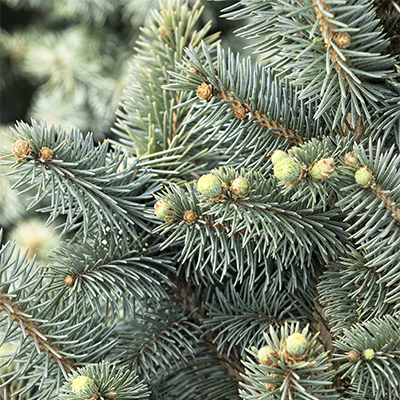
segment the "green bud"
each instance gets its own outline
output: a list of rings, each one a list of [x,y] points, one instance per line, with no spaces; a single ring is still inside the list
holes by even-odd
[[[373,359],[375,355],[375,353],[373,349],[367,349],[363,351],[363,355],[364,359],[369,360]]]
[[[170,215],[169,211],[171,210],[170,204],[168,200],[160,200],[162,201],[158,201],[154,206],[155,210],[155,215],[160,219],[164,219],[169,215]]]
[[[331,176],[334,171],[335,167],[335,163],[333,158],[327,158],[319,161],[313,166],[310,172],[311,177],[314,179],[319,179],[323,180],[327,179]]]
[[[359,161],[356,155],[351,153],[347,153],[346,155],[345,153],[345,165],[349,167],[357,168],[359,164]]]
[[[304,354],[307,348],[307,340],[305,336],[298,332],[296,332],[286,338],[286,349],[287,353],[294,355],[299,356]]]
[[[244,196],[248,193],[249,189],[249,183],[247,179],[240,177],[235,179],[231,182],[230,189],[231,193],[236,196]]]
[[[284,159],[287,158],[288,158],[288,154],[285,152],[281,150],[277,150],[270,153],[271,160],[274,165],[274,166]]]
[[[223,190],[221,182],[215,175],[211,174],[207,174],[202,176],[201,176],[198,182],[197,187],[199,192],[205,196],[209,197],[210,198],[214,198],[220,196],[223,192]]]
[[[80,397],[85,398],[90,398],[93,396],[95,388],[94,383],[94,381],[90,378],[86,376],[79,376],[72,380],[72,382],[71,389],[73,393]]]
[[[285,182],[291,182],[296,180],[300,177],[301,171],[300,166],[297,161],[289,157],[284,159],[277,163],[274,167],[274,173],[277,178]]]
[[[366,167],[359,168],[355,173],[355,180],[358,185],[365,186],[370,185],[372,180],[372,174],[370,170],[365,166]]]
[[[271,359],[270,361],[270,356],[273,355],[277,356],[276,355],[276,350],[269,346],[263,346],[258,352],[258,357],[261,364],[266,365],[271,365],[272,363]]]

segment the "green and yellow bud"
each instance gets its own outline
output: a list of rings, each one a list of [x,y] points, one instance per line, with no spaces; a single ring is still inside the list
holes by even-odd
[[[327,179],[331,176],[334,171],[335,167],[335,163],[333,158],[327,158],[319,161],[313,166],[310,172],[311,177],[314,179],[319,179],[323,180]]]
[[[85,399],[87,398],[91,398],[93,396],[95,389],[94,381],[90,378],[86,376],[79,376],[72,380],[71,389],[74,394]]]
[[[274,151],[269,154],[271,158],[271,160],[274,166],[284,159],[287,158],[288,158],[288,154],[285,152],[281,150],[278,150]]]
[[[168,200],[160,200],[162,201],[158,201],[154,206],[155,210],[155,215],[160,219],[164,219],[171,214],[169,212],[171,209],[170,204]]]
[[[285,182],[292,182],[300,178],[301,171],[299,163],[292,158],[289,157],[284,159],[277,163],[274,167],[274,173],[277,178]]]
[[[239,197],[244,196],[248,193],[249,189],[249,184],[248,180],[242,177],[239,177],[231,181],[230,190],[232,194]]]
[[[375,354],[374,350],[372,349],[367,349],[363,351],[363,358],[366,360],[370,360],[374,358]]]
[[[270,356],[272,356],[277,357],[277,353],[276,350],[269,346],[263,346],[258,352],[258,356],[260,363],[267,366],[270,366],[274,363],[272,362],[274,361],[270,360]]]
[[[359,160],[355,154],[351,153],[347,153],[346,155],[345,153],[345,165],[349,167],[356,168],[357,168],[359,164]]]
[[[355,180],[358,185],[363,186],[367,186],[371,185],[372,181],[372,174],[370,170],[365,166],[366,167],[359,168],[355,173]]]
[[[305,336],[298,332],[296,332],[286,338],[286,349],[287,353],[298,356],[300,356],[304,354],[307,348],[307,340]]]
[[[214,198],[219,196],[223,193],[223,189],[221,181],[214,175],[212,174],[208,174],[201,176],[198,182],[197,187],[199,192],[205,196],[210,198]]]

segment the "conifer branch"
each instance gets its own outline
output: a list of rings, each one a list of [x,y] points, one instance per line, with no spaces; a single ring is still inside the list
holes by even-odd
[[[85,138],[76,128],[68,132],[54,126],[47,127],[46,123],[39,124],[32,119],[32,125],[18,123],[14,132],[14,143],[12,151],[5,153],[9,157],[13,156],[14,161],[4,161],[15,167],[20,176],[13,188],[26,191],[36,188],[36,195],[28,208],[38,206],[43,199],[50,199],[50,204],[38,210],[49,213],[48,224],[61,215],[66,215],[66,221],[61,225],[63,234],[71,231],[78,232],[82,231],[84,240],[88,239],[89,231],[96,225],[100,234],[106,235],[108,225],[114,240],[117,240],[117,233],[123,230],[126,237],[137,238],[136,225],[147,231],[145,202],[152,198],[152,193],[160,188],[159,184],[155,183],[153,174],[148,173],[140,168],[134,163],[122,172],[118,172],[118,167],[123,163],[125,156],[120,149],[110,154],[108,140],[96,147],[90,135]],[[44,156],[43,149],[47,149]]]
[[[248,118],[252,120],[256,124],[261,127],[266,131],[283,139],[287,140],[293,145],[304,144],[302,137],[291,129],[276,121],[272,120],[267,114],[260,114],[259,110],[253,109],[249,102],[245,100],[240,101],[228,90],[224,91],[223,87],[219,85],[219,89],[213,88],[208,90],[212,90],[212,97],[216,96],[234,110],[235,117],[241,120]],[[200,89],[203,84],[207,85],[208,80],[202,83],[197,90],[198,95],[202,100],[202,97]]]
[[[385,283],[384,274],[368,266],[368,261],[365,257],[368,255],[367,251],[358,252],[353,250],[351,257],[341,260],[338,263],[334,262],[329,263],[319,285],[319,297],[320,301],[325,307],[325,312],[330,321],[330,327],[332,335],[336,336],[352,326],[353,324],[366,322],[374,317],[381,317],[387,314],[391,315],[395,315],[397,306],[396,302],[388,302],[390,292],[396,293],[396,285],[389,286]]]
[[[348,72],[339,65],[338,61],[338,57],[344,59],[343,62],[348,66],[352,66],[349,57],[344,57],[343,53],[340,51],[340,47],[347,47],[350,43],[350,35],[344,32],[334,34],[338,27],[333,21],[335,17],[335,14],[331,12],[331,4],[325,4],[324,0],[312,0],[319,25],[319,28],[321,35],[324,39],[324,46],[329,55],[334,67],[337,72],[341,71],[341,77],[347,87],[349,85],[346,79],[345,79]],[[358,79],[360,78],[355,74],[353,75]],[[336,40],[337,45],[334,44]]]
[[[202,55],[190,47],[186,52],[186,57],[178,67],[181,72],[170,71],[170,75],[176,79],[166,88],[183,92],[197,91],[197,110],[186,123],[197,123],[196,131],[203,133],[203,144],[213,144],[212,148],[232,155],[227,162],[258,170],[267,168],[266,155],[271,151],[278,148],[286,148],[290,145],[302,144],[308,139],[338,133],[338,131],[328,130],[312,118],[316,109],[314,102],[306,103],[298,99],[298,90],[285,79],[278,77],[272,70],[262,68],[258,65],[252,65],[250,59],[241,60],[229,50],[225,52],[221,47],[217,47],[217,59],[215,63],[209,49],[204,43]],[[202,62],[203,53],[207,61],[207,63]]]
[[[283,326],[285,322],[292,322],[299,320],[304,326],[309,322],[313,321],[311,310],[313,306],[312,301],[313,293],[304,293],[300,290],[292,294],[285,290],[281,290],[274,284],[266,285],[262,282],[252,281],[248,276],[238,288],[231,278],[226,284],[224,290],[217,289],[212,298],[205,303],[204,307],[208,317],[203,320],[205,327],[212,330],[217,335],[214,340],[220,350],[225,350],[228,356],[233,352],[237,357],[244,358],[246,349],[252,346],[260,347],[262,340],[262,335],[271,325],[276,328]]]
[[[75,370],[74,364],[77,361],[70,357],[69,358],[62,355],[63,352],[61,347],[55,343],[54,339],[45,337],[48,335],[44,331],[40,329],[40,325],[31,319],[22,307],[14,303],[13,299],[7,296],[7,292],[0,290],[0,308],[5,312],[9,314],[11,318],[30,338],[33,342],[37,342],[41,350],[49,355],[56,365],[61,363],[65,371],[71,371]]]
[[[244,370],[243,366],[235,356],[224,351],[220,351],[217,344],[215,344],[215,340],[216,334],[214,333],[205,326],[206,330],[202,336],[210,350],[216,355],[222,366],[227,373],[234,378],[237,382],[244,381],[244,379],[241,374],[244,374]],[[183,281],[174,277],[170,278],[177,288],[178,300],[184,300],[188,313],[194,317],[199,323],[201,328],[204,328],[204,321],[206,320],[202,310],[201,304],[195,304],[194,299],[194,291]]]
[[[190,316],[186,315],[185,309],[168,297],[162,301],[154,301],[150,298],[147,305],[135,313],[133,318],[124,320],[124,324],[118,325],[115,333],[119,339],[115,353],[115,357],[135,371],[150,384],[155,380],[160,372],[167,373],[168,369],[173,366],[184,368],[190,358],[195,356],[200,346],[199,341],[200,331],[198,326],[190,320]],[[134,337],[131,332],[135,332]]]
[[[251,18],[251,22],[238,30],[239,35],[255,40],[256,53],[264,53],[269,67],[277,69],[300,88],[300,99],[317,100],[318,106],[314,116],[318,119],[322,116],[330,125],[336,126],[345,122],[350,114],[350,127],[355,127],[358,121],[371,123],[373,114],[377,112],[382,115],[379,109],[388,105],[387,101],[394,96],[392,91],[380,88],[377,83],[399,76],[396,70],[397,58],[386,54],[389,44],[379,27],[370,0],[362,0],[345,4],[341,1],[306,0],[302,2],[282,2],[275,0],[268,0],[258,4],[251,1],[240,1],[226,9],[225,17],[235,19]],[[386,125],[391,123],[385,117]]]
[[[266,179],[259,174],[225,168],[204,176],[216,179],[217,197],[209,195],[200,196],[192,187],[187,187],[188,192],[174,185],[169,187],[161,201],[169,201],[171,213],[166,215],[166,224],[156,229],[170,235],[163,244],[164,248],[179,243],[185,243],[180,255],[181,263],[205,253],[215,269],[222,268],[226,271],[233,261],[237,264],[238,280],[242,278],[246,270],[250,269],[252,275],[260,265],[260,260],[266,261],[267,257],[274,257],[283,269],[293,267],[296,255],[302,254],[300,261],[301,268],[309,268],[314,251],[328,262],[329,255],[344,251],[347,238],[342,235],[340,218],[334,209],[323,212],[320,208],[306,209],[303,200],[289,201],[289,195],[284,195],[276,185],[276,179]],[[251,190],[242,198],[232,201],[235,196],[228,190],[233,180],[240,178],[248,180]],[[189,224],[185,219],[185,213],[189,209],[197,215],[196,219]],[[237,257],[231,260],[229,249],[234,246]],[[329,221],[324,218],[330,214]]]
[[[388,197],[387,193],[387,189],[386,191],[382,186],[378,184],[373,188],[369,188],[369,189],[375,196],[381,200],[384,205],[386,209],[390,211],[390,216],[394,219],[400,223],[400,206],[392,199],[390,195]]]
[[[355,385],[357,394],[373,394],[376,399],[383,397],[389,393],[393,396],[399,397],[400,391],[399,378],[400,342],[400,327],[399,319],[386,314],[384,318],[376,318],[364,323],[355,325],[350,328],[345,330],[343,336],[339,337],[334,343],[337,348],[342,354],[335,354],[334,360],[343,363],[338,371],[343,379],[347,377],[350,379],[350,385]]]
[[[147,386],[141,381],[138,382],[138,377],[134,371],[131,372],[122,368],[117,369],[115,364],[111,366],[108,362],[103,362],[99,364],[92,364],[84,368],[80,368],[71,375],[67,379],[60,391],[58,400],[74,400],[83,398],[93,400],[124,400],[139,399],[148,400],[150,393]]]
[[[149,296],[155,299],[163,299],[166,295],[166,288],[170,283],[167,277],[162,271],[174,271],[172,263],[168,256],[160,256],[158,243],[161,239],[152,237],[143,232],[138,239],[125,244],[123,238],[119,238],[117,244],[113,243],[111,233],[104,238],[91,237],[87,244],[80,240],[60,246],[53,254],[53,262],[48,268],[45,276],[53,281],[52,292],[64,294],[75,304],[79,304],[84,308],[96,309],[101,315],[104,300],[116,312],[120,309],[121,296],[124,310],[132,312],[136,303],[139,307],[145,297]]]
[[[142,35],[136,49],[138,53],[131,64],[130,71],[132,78],[122,102],[122,107],[117,113],[117,133],[125,147],[130,154],[137,156],[151,168],[179,172],[180,176],[185,176],[190,179],[192,173],[206,163],[221,156],[215,152],[211,153],[208,148],[201,148],[202,140],[193,129],[193,124],[186,123],[193,111],[191,101],[195,95],[187,92],[168,92],[162,87],[171,80],[168,71],[177,69],[176,62],[183,56],[186,46],[193,46],[197,51],[203,39],[213,49],[218,41],[219,34],[206,35],[211,27],[210,23],[196,30],[204,8],[198,1],[191,7],[177,0],[163,5],[158,13],[154,11],[146,27],[142,29]]]

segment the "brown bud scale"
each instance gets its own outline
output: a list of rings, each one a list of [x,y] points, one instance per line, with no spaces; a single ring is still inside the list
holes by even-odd
[[[348,360],[352,363],[356,363],[360,358],[360,356],[356,351],[352,350],[353,351],[350,351],[347,355]]]
[[[50,161],[52,160],[53,152],[52,150],[46,147],[42,147],[44,148],[41,148],[39,153],[38,156],[44,160],[46,162]]]
[[[267,383],[265,385],[267,390],[273,391],[273,390],[277,389],[278,386],[273,384]],[[269,372],[268,377],[274,377],[274,378],[278,377],[278,375],[271,373],[270,374]]]
[[[25,159],[27,157],[25,156],[30,156],[32,150],[30,146],[26,141],[22,140],[17,140],[19,141],[15,142],[12,148],[13,153],[16,158],[21,161]]]
[[[242,106],[240,106],[235,109],[235,116],[240,119],[241,119],[245,118],[247,114],[246,109]]]
[[[204,81],[197,89],[197,94],[200,99],[209,101],[213,96],[213,88],[211,84],[206,84]]]
[[[337,33],[336,33],[333,39],[334,43],[340,48],[345,48],[350,44],[351,40],[351,38],[349,34],[345,32],[339,32]]]
[[[187,224],[192,225],[196,222],[198,217],[196,213],[195,212],[191,210],[186,210],[188,211],[185,211],[183,218],[187,223]]]
[[[74,285],[75,279],[72,275],[69,275],[65,277],[65,284],[72,287]]]

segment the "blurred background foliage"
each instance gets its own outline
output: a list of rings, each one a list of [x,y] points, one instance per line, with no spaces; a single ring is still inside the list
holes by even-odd
[[[125,87],[124,83],[128,73],[128,61],[135,55],[134,45],[140,34],[140,29],[152,8],[158,8],[159,0],[9,0],[1,0],[1,78],[0,82],[1,96],[1,124],[8,124],[21,119],[29,121],[30,117],[40,120],[44,118],[50,123],[60,123],[63,128],[77,127],[84,132],[91,131],[98,140],[111,135],[110,129],[115,119],[115,113]],[[216,23],[220,8],[230,3],[205,3],[206,10],[202,17],[204,21],[212,20],[214,31],[223,31],[225,44],[237,47],[237,40],[230,40],[235,24],[221,19]]]

